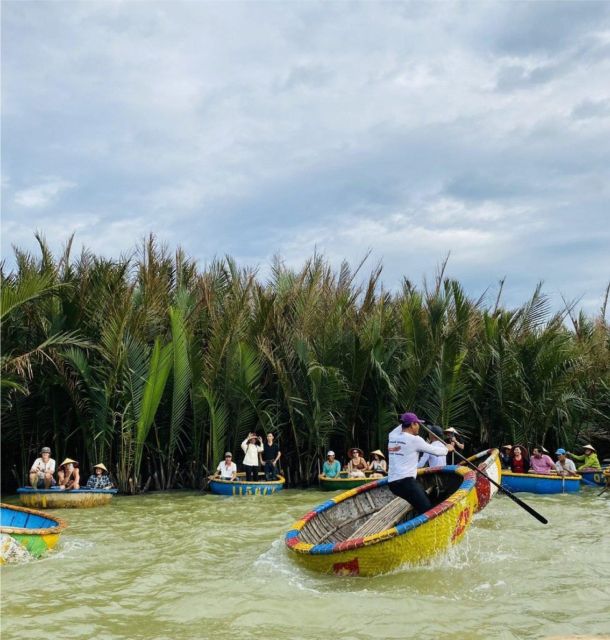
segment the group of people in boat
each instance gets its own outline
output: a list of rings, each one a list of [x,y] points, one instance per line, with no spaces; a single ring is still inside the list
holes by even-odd
[[[30,485],[35,489],[48,489],[55,488],[59,490],[77,490],[81,488],[81,479],[78,461],[67,457],[57,468],[57,481],[55,478],[56,462],[51,456],[51,449],[47,447],[42,447],[38,458],[33,463],[29,473]],[[110,489],[114,487],[107,469],[103,463],[96,463],[92,468],[93,472],[88,479],[85,486],[88,489]]]
[[[243,464],[247,482],[259,482],[259,471],[262,466],[266,481],[277,481],[279,477],[279,461],[281,457],[281,451],[273,433],[267,433],[265,442],[255,433],[251,431],[240,445],[244,453]],[[223,459],[218,465],[213,478],[229,481],[237,481],[237,466],[230,451],[226,451]]]
[[[564,476],[574,476],[584,470],[602,470],[595,448],[590,444],[583,446],[583,454],[578,455],[567,451],[563,448],[559,448],[555,451],[556,461],[551,458],[548,451],[540,445],[533,447],[531,457],[529,456],[526,448],[520,445],[514,445],[506,444],[501,447],[500,458],[503,469],[509,470],[514,473],[531,473],[545,475],[556,474]],[[577,468],[574,461],[582,463]]]

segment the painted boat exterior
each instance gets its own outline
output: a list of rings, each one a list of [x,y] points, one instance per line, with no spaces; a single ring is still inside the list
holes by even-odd
[[[501,480],[502,472],[498,449],[491,449],[477,453],[467,459],[498,484],[501,484]],[[477,512],[485,507],[499,490],[497,487],[481,474],[476,474]]]
[[[35,510],[2,503],[0,507],[0,533],[2,540],[0,558],[0,564],[21,559],[37,558],[47,551],[55,547],[66,524],[62,519]]]
[[[30,487],[24,487],[17,490],[21,503],[28,507],[39,508],[59,509],[64,508],[86,508],[102,506],[108,504],[117,492],[117,489],[87,489],[71,490],[47,489],[34,489]]]
[[[610,474],[610,467],[606,467],[601,469],[583,469],[578,471],[581,477],[581,480],[584,485],[595,486],[606,486],[606,478],[604,474],[607,470]]]
[[[320,473],[319,478],[320,489],[327,491],[334,491],[339,490],[344,491],[358,487],[374,481],[380,478],[371,477],[359,478],[342,477],[329,478]]]
[[[211,492],[218,495],[233,496],[247,496],[258,495],[265,496],[272,495],[280,491],[284,488],[285,480],[283,476],[279,476],[278,481],[269,481],[247,482],[244,473],[238,473],[238,480],[234,481],[228,481],[209,478],[209,485]]]
[[[478,499],[476,473],[465,466],[450,465],[443,467],[419,469],[418,475],[435,474],[457,474],[461,481],[459,488],[446,499],[425,513],[381,532],[360,538],[349,538],[343,542],[312,544],[300,540],[300,532],[309,521],[358,494],[375,490],[387,484],[387,477],[363,485],[334,497],[315,508],[294,524],[285,537],[285,543],[292,557],[305,568],[327,574],[369,576],[383,574],[403,565],[420,564],[443,552],[462,539],[472,520],[474,513],[487,504],[488,491],[484,490],[481,506]]]
[[[532,474],[528,473],[524,474],[513,473],[509,471],[502,471],[502,486],[512,492],[527,492],[541,494],[553,494],[570,493],[579,492],[580,488],[581,475],[569,477],[554,475]]]

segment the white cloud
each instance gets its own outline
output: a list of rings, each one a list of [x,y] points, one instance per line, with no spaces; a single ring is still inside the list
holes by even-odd
[[[66,180],[55,178],[49,178],[43,182],[15,192],[13,198],[16,205],[27,208],[33,208],[44,207],[52,203],[63,192],[76,186],[76,184]]]

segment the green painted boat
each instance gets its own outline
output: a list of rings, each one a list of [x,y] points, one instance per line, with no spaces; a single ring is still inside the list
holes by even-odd
[[[384,476],[371,474],[363,478],[356,478],[348,476],[347,472],[341,472],[339,477],[329,478],[322,474],[319,475],[319,482],[321,490],[330,491],[335,491],[337,490],[344,491],[355,488],[379,479]]]

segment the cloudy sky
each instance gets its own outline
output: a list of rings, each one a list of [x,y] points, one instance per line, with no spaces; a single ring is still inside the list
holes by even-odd
[[[244,264],[259,265],[263,276],[272,256],[279,253],[288,265],[300,265],[316,248],[336,264],[345,258],[356,264],[370,249],[370,265],[383,261],[385,286],[397,287],[404,275],[417,282],[432,277],[439,262],[450,252],[449,271],[477,296],[506,275],[505,303],[521,304],[540,279],[558,307],[563,296],[590,311],[597,310],[610,275],[610,2],[376,2],[161,2],[131,1],[43,2],[3,0],[2,11],[2,256],[10,268],[12,245],[35,248],[34,231],[41,231],[56,251],[74,231],[77,244],[112,257],[129,250],[151,231],[171,247],[181,245],[202,263],[229,253]]]

